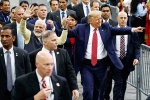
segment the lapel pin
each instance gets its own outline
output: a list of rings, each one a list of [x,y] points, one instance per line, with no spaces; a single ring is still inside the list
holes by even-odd
[[[18,56],[18,53],[16,53],[16,56]]]
[[[103,30],[102,29],[102,31],[103,31]]]
[[[1,54],[0,54],[1,57],[3,55]]]
[[[59,52],[56,53],[59,54]]]
[[[57,84],[55,85],[59,87],[61,85],[59,83],[55,83]]]

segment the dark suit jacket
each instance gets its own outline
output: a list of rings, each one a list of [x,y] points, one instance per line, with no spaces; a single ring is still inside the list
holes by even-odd
[[[0,11],[0,22],[4,23],[2,24],[4,25],[8,23],[10,23],[10,15],[9,17],[10,12],[7,13],[9,14],[4,14],[3,11]],[[7,18],[7,16],[8,16],[8,17]]]
[[[11,23],[5,25],[10,27],[14,30],[14,34],[16,37],[15,41],[13,43],[14,46],[18,46],[18,44],[17,39],[18,41],[17,36],[17,26],[16,22]],[[29,23],[26,24],[27,29],[31,30],[32,32],[34,29],[34,25],[33,25]]]
[[[140,55],[140,49],[139,38],[137,33],[134,33],[129,35],[128,36],[127,50],[126,57],[126,65],[123,65],[128,69],[126,70],[131,71],[135,70],[135,66],[133,66],[133,60],[135,59],[139,59]],[[115,35],[113,39],[114,45],[116,47],[116,37]],[[116,50],[116,48],[114,49]]]
[[[107,52],[107,54],[112,62],[118,69],[122,69],[124,67],[121,62],[117,56],[115,52],[115,49],[113,43],[113,35],[126,34],[132,34],[131,29],[130,27],[124,28],[118,28],[112,27],[108,24],[110,23],[103,23],[99,29],[100,35],[102,39],[102,41]],[[78,24],[75,29],[71,30],[68,30],[68,37],[75,37],[76,42],[75,45],[75,71],[77,74],[79,70],[80,72],[85,55],[86,51],[89,38],[90,29],[90,25],[88,24]]]
[[[78,23],[81,23],[81,19],[86,16],[84,14],[83,6],[82,2],[80,3],[76,4],[78,5],[73,6],[73,10],[75,11],[78,18]]]
[[[38,79],[35,71],[30,73],[29,73],[20,77],[17,79],[16,79],[14,88],[12,92],[12,96],[11,100],[34,100],[34,95],[38,93],[40,90]],[[65,78],[55,75],[52,75],[51,78],[54,90],[53,93],[54,91],[54,100],[71,100],[71,95],[69,90],[68,85]],[[56,85],[59,84],[60,84],[60,86]]]
[[[109,19],[109,24],[112,26],[117,26],[117,22],[111,19]],[[81,22],[82,24],[87,23],[88,23],[88,17],[87,16],[83,18],[82,17]]]
[[[70,3],[67,7],[67,9],[73,10],[73,8],[71,4]]]
[[[55,31],[57,35],[60,35],[60,32],[57,25],[55,21],[53,21],[55,27]],[[45,22],[47,26],[47,28],[46,26],[47,30],[52,30],[52,29],[48,23],[47,25],[47,20],[49,19],[46,19]],[[34,25],[35,25],[35,22],[39,19],[37,18],[38,19],[33,20],[35,19],[28,21],[28,22]]]
[[[57,70],[57,75],[61,76],[67,79],[67,81],[71,90],[78,89],[77,83],[77,79],[75,73],[75,72],[71,63],[68,53],[65,49],[58,48],[58,49],[54,51],[55,53],[56,60]],[[32,67],[32,70],[35,70],[36,66],[35,68],[35,58],[37,53],[43,49],[41,48],[39,49],[38,49],[34,51],[29,54]]]
[[[48,18],[54,21],[55,21],[58,26],[59,29],[61,29],[62,25],[61,26],[61,21],[60,10],[59,9],[55,11],[50,14]],[[67,15],[72,14],[72,13],[76,15],[75,11],[67,9]]]
[[[14,51],[15,67],[16,74],[16,78],[24,74],[31,72],[31,66],[28,53],[26,51],[16,47],[13,47]],[[0,94],[0,100],[4,100],[4,96],[6,96],[5,93],[7,89],[7,74],[5,62],[3,50],[4,49],[0,48],[0,91],[1,89]]]

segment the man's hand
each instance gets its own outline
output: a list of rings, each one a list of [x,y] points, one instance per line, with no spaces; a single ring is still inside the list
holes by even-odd
[[[134,59],[133,64],[133,66],[135,66],[139,64],[139,61],[136,59]]]
[[[139,27],[135,28],[131,28],[133,29],[133,32],[143,32],[143,29],[146,29],[143,27]]]
[[[73,90],[72,92],[73,100],[78,100],[79,98],[79,92],[77,90]]]
[[[24,11],[23,19],[25,19],[25,20],[30,17],[35,13],[33,13],[34,11],[33,7],[34,9],[33,5],[31,8],[27,8],[25,12]]]
[[[35,95],[34,96],[34,100],[42,100],[48,97],[48,94],[49,96],[51,91],[53,91],[49,88],[45,88],[41,90]]]
[[[63,28],[66,29],[68,28],[68,20],[69,22],[68,18],[63,18],[61,23],[62,23]]]
[[[52,29],[54,28],[54,24],[52,20],[47,20],[47,24],[49,24]]]

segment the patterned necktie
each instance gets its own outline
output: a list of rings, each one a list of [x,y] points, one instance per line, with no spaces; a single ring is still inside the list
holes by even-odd
[[[65,12],[60,13],[62,14],[62,20],[65,16]]]
[[[87,16],[89,13],[89,8],[90,7],[86,6],[86,12]]]
[[[125,42],[124,35],[121,35],[120,42],[120,57],[122,60],[125,56]]]
[[[52,73],[56,75],[55,66],[54,64],[53,71]],[[52,56],[53,57],[52,51],[50,51],[50,53]]]
[[[45,79],[43,77],[42,82],[42,89],[46,88],[47,87]],[[43,99],[46,100],[47,100],[47,98]]]
[[[98,29],[94,29],[94,32],[92,42],[92,52],[91,59],[91,63],[94,67],[97,63],[97,47],[98,43],[97,42],[98,40],[96,30]]]
[[[7,63],[6,67],[7,73],[7,88],[9,92],[10,90],[11,92],[13,83],[12,79],[12,75],[11,66],[11,62],[10,51],[6,51],[7,55]]]
[[[19,48],[24,49],[24,39],[19,29],[17,35],[17,40],[18,46]]]

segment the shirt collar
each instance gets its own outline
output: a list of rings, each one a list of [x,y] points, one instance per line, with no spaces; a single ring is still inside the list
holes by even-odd
[[[90,3],[87,5],[86,5],[82,2],[84,8],[86,8],[86,6],[88,6],[90,10]]]
[[[103,19],[103,22],[108,22],[109,24],[109,18],[107,21]]]
[[[13,51],[13,46],[8,50],[6,50],[3,46],[3,52],[6,53],[6,51],[10,51],[11,54]]]
[[[43,84],[42,83],[42,78],[39,74],[36,68],[36,73],[39,83]],[[45,81],[51,77],[47,76],[45,77],[44,78]]]
[[[120,28],[119,24],[118,27]],[[125,25],[125,27],[126,27],[126,26]]]
[[[90,30],[93,31],[94,31],[95,28],[91,25],[90,26]]]
[[[63,10],[59,9],[61,14],[63,12],[66,14],[67,12],[67,7],[65,10],[65,11],[61,11]]]
[[[43,45],[42,51],[50,52],[50,50],[46,49]],[[55,50],[51,51],[53,54],[54,51]]]
[[[38,17],[38,20],[40,20],[44,22],[45,24],[46,20],[46,17],[43,21],[42,19]]]

